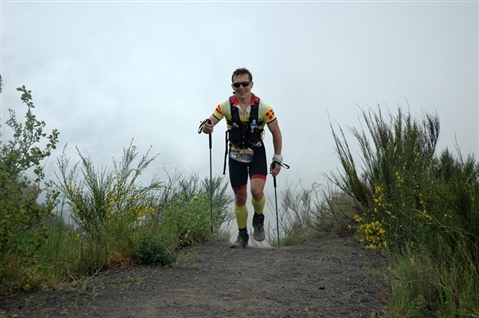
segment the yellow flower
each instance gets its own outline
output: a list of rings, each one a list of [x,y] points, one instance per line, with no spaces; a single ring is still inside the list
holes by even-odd
[[[193,198],[194,200],[198,200],[198,196],[196,194]]]

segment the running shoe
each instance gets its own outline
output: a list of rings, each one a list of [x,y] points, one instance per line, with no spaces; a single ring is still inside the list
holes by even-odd
[[[246,232],[246,234],[239,234],[236,241],[230,245],[230,248],[243,248],[247,246],[249,238],[249,236]]]
[[[262,241],[265,239],[264,222],[264,215],[262,214],[256,214],[255,212],[253,219],[253,226],[254,230],[253,237],[256,241]]]

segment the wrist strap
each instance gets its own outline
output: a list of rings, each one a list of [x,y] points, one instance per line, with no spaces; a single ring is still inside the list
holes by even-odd
[[[272,161],[279,162],[277,163],[282,163],[283,161],[283,157],[282,155],[274,154]]]
[[[274,160],[273,159],[272,166],[274,170],[275,165],[278,164],[282,167],[286,169],[289,169],[290,167],[289,165],[282,162],[278,162]]]

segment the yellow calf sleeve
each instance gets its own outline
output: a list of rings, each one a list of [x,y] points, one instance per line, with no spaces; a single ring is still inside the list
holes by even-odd
[[[234,211],[236,218],[237,224],[239,229],[243,229],[247,227],[248,210],[246,204],[240,207],[238,207],[235,203],[234,207]]]
[[[265,206],[266,198],[264,194],[261,200],[256,200],[252,197],[251,201],[253,206],[255,210],[255,213],[260,214],[262,214],[264,209],[264,204]]]

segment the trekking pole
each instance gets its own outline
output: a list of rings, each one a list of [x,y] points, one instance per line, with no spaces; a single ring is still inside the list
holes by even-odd
[[[213,192],[212,173],[212,134],[209,134],[209,145],[210,165],[210,225],[211,233],[213,233]],[[209,123],[211,123],[210,119],[209,121],[208,119]]]
[[[275,202],[276,215],[277,227],[277,247],[279,250],[280,246],[279,227],[279,221],[278,210],[277,193],[277,189],[276,176],[273,177],[274,184]],[[274,161],[273,163],[273,169],[274,167]]]
[[[210,228],[212,234],[213,232],[213,195],[212,174],[212,134],[209,134],[209,152],[210,160],[209,164],[210,170]],[[201,123],[197,132],[201,135],[204,124],[207,123],[211,124],[211,120],[207,118],[202,122]]]
[[[273,176],[274,189],[275,197],[275,208],[276,212],[277,230],[277,243],[278,249],[280,248],[280,244],[279,227],[278,205],[277,198],[277,189],[276,176]],[[272,166],[274,170],[275,165],[278,164],[283,167],[287,169],[291,168],[289,166],[289,165],[282,163],[278,163],[280,162],[273,161]]]

